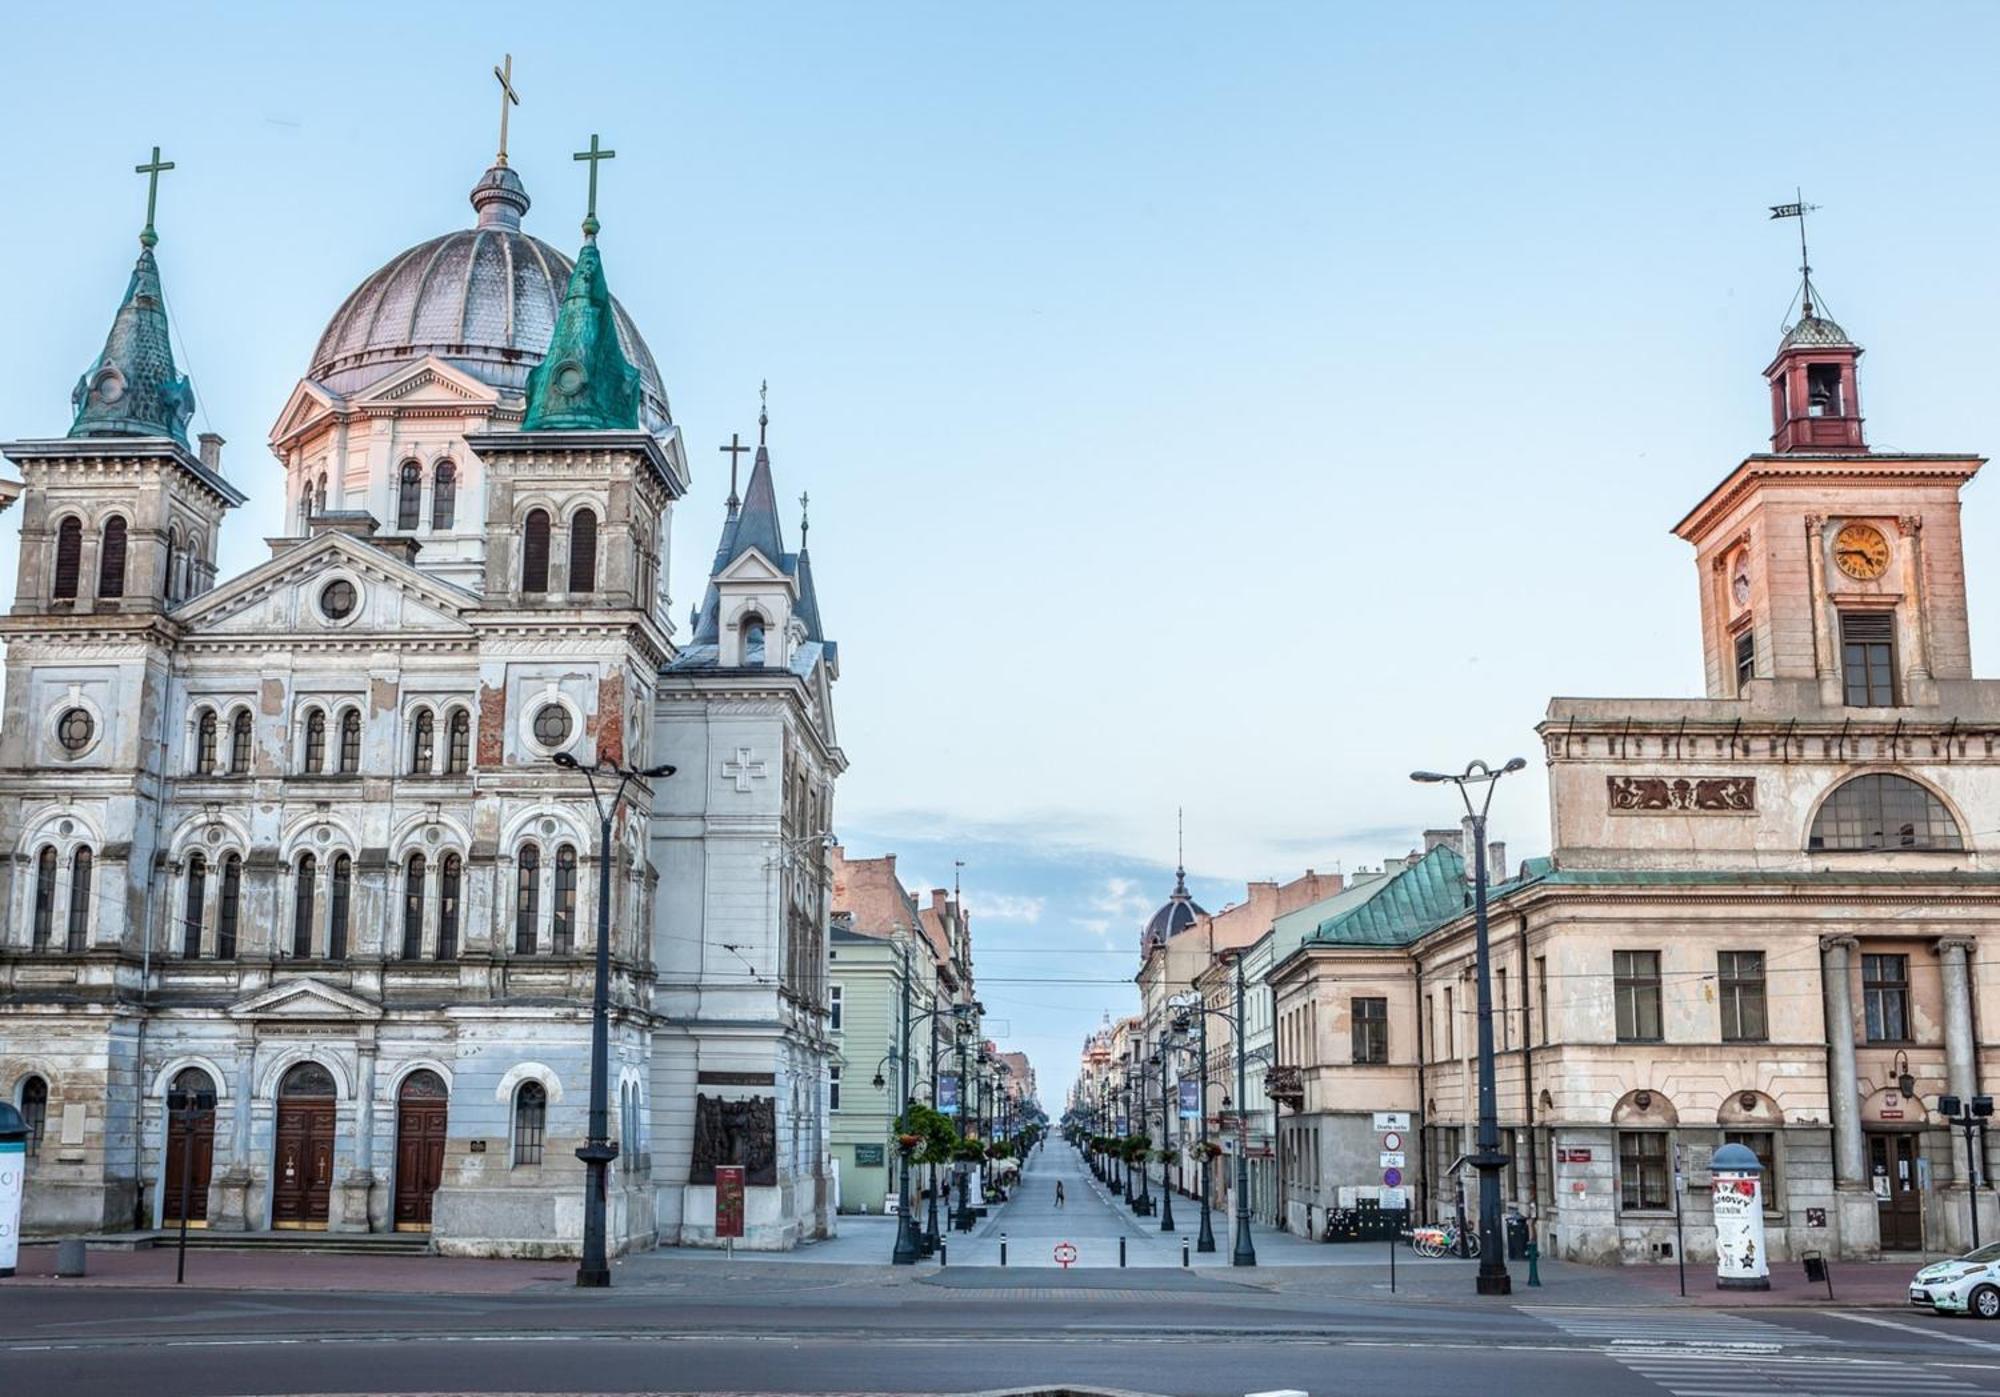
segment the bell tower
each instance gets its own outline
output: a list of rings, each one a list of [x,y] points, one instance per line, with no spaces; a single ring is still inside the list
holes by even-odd
[[[1770,386],[1773,427],[1772,453],[1867,452],[1858,395],[1858,359],[1863,352],[1836,323],[1816,313],[1808,281],[1802,316],[1786,333],[1771,364],[1764,371]]]

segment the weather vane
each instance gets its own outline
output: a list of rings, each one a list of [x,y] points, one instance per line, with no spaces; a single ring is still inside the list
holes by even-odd
[[[1771,219],[1797,218],[1801,247],[1801,269],[1803,285],[1803,317],[1813,318],[1814,310],[1811,280],[1811,269],[1807,247],[1806,226],[1806,216],[1820,207],[1803,202],[1801,190],[1795,188],[1795,202],[1769,206]]]

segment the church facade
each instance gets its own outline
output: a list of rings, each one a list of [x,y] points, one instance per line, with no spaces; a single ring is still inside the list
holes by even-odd
[[[611,944],[609,1231],[613,1249],[712,1239],[712,1165],[749,1166],[749,1246],[786,1246],[826,1230],[826,833],[841,755],[830,714],[838,651],[822,635],[808,558],[783,551],[768,447],[730,518],[692,641],[679,639],[667,591],[673,509],[689,484],[685,450],[650,350],[608,289],[593,210],[576,260],[522,231],[529,196],[503,155],[472,190],[475,225],[416,245],[373,273],[337,310],[271,432],[288,521],[264,562],[225,581],[215,568],[225,516],[247,497],[222,466],[220,438],[186,439],[193,391],[174,366],[151,226],[103,353],[77,384],[69,434],[0,447],[20,474],[21,564],[7,637],[7,706],[0,734],[0,1090],[33,1130],[24,1227],[41,1235],[195,1223],[218,1229],[428,1230],[438,1250],[466,1254],[573,1255],[581,1241],[593,966],[604,887]],[[624,786],[600,851],[600,806],[624,769],[677,768]],[[213,1110],[169,1120],[173,1091],[208,1094]]]

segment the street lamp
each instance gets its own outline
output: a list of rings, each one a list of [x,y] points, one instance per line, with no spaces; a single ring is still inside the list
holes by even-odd
[[[1954,1095],[1944,1095],[1939,1098],[1937,1110],[1950,1126],[1955,1126],[1963,1132],[1966,1149],[1969,1209],[1971,1217],[1971,1238],[1974,1251],[1980,1246],[1977,1191],[1983,1181],[1979,1162],[1982,1151],[1975,1148],[1975,1132],[1982,1138],[1987,1128],[1987,1121],[1994,1113],[1994,1099],[1988,1095],[1976,1095],[1966,1100]]]
[[[1476,1292],[1482,1295],[1510,1295],[1512,1282],[1506,1267],[1502,1228],[1500,1171],[1509,1161],[1499,1150],[1487,902],[1486,819],[1499,778],[1525,768],[1526,760],[1516,757],[1496,770],[1475,759],[1459,776],[1419,770],[1410,774],[1413,782],[1454,785],[1459,792],[1469,818],[1474,849],[1478,1062],[1478,1107],[1477,1152],[1471,1161],[1479,1173],[1479,1226],[1480,1258]],[[1470,787],[1485,786],[1483,797],[1475,808]]]
[[[571,753],[559,752],[552,759],[558,767],[584,775],[599,817],[599,889],[592,1020],[590,1094],[587,1142],[575,1152],[587,1167],[583,1246],[576,1284],[587,1289],[610,1286],[605,1220],[609,1165],[618,1156],[618,1146],[608,1138],[608,1039],[612,822],[628,783],[635,779],[655,780],[671,777],[677,768],[667,763],[645,768],[627,768],[610,761],[584,767]],[[595,785],[598,773],[618,778],[608,808]]]
[[[192,1169],[197,1129],[205,1118],[213,1118],[217,1097],[213,1090],[190,1091],[175,1087],[167,1093],[167,1107],[171,1131],[179,1133],[182,1143],[182,1166],[179,1184],[179,1210],[176,1273],[176,1284],[184,1283],[187,1235],[192,1204]]]
[[[1198,999],[1194,1003],[1177,1005],[1173,1022],[1176,1031],[1185,1035],[1191,1026],[1195,1028],[1200,1099],[1198,1114],[1198,1137],[1200,1205],[1200,1216],[1196,1250],[1201,1253],[1212,1253],[1217,1249],[1212,1229],[1210,1197],[1212,1185],[1207,1133],[1207,1073],[1206,1016],[1209,1011]]]
[[[1163,1178],[1161,1212],[1161,1232],[1172,1232],[1174,1228],[1172,1209],[1172,1184],[1168,1174],[1166,1156],[1172,1109],[1168,1099],[1167,1067],[1169,1055],[1166,1036],[1163,1034],[1152,1055],[1152,1061],[1158,1065],[1160,1073],[1162,1120],[1161,1142],[1158,1151],[1161,1157]]]

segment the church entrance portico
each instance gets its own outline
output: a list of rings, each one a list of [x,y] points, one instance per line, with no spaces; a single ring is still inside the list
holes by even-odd
[[[398,1095],[393,1224],[397,1231],[429,1231],[432,1225],[433,1199],[443,1175],[449,1101],[447,1087],[436,1072],[421,1068],[403,1079]]]
[[[279,1087],[276,1120],[276,1151],[272,1184],[272,1227],[279,1229],[324,1229],[328,1221],[332,1179],[336,1116],[335,1081],[327,1069],[316,1062],[304,1061],[288,1070]]]

